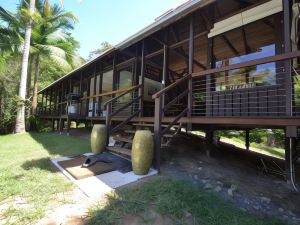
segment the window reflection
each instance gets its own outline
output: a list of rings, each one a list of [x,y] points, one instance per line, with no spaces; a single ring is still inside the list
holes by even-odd
[[[113,71],[111,70],[109,71],[108,71],[104,73],[103,74],[102,87],[102,91],[103,93],[112,91],[113,75]]]
[[[269,30],[261,20],[254,23],[220,35],[214,38],[214,46],[215,68],[219,68],[258,59],[275,55],[276,53],[275,39],[274,30]],[[259,65],[223,72],[215,74],[214,81],[214,90],[216,91],[233,90],[268,85],[272,85],[276,84],[276,63],[267,63]],[[229,40],[231,45],[228,45],[225,40]],[[268,19],[272,21],[272,17]]]

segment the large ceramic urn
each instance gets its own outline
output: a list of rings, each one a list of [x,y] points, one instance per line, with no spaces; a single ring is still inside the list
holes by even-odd
[[[93,127],[91,135],[91,149],[93,153],[98,154],[104,151],[106,146],[107,136],[107,129],[105,125],[101,124],[95,124]]]
[[[132,148],[131,157],[133,170],[135,174],[140,175],[144,175],[148,173],[152,163],[153,158],[154,146],[153,137],[150,131],[148,130],[137,130],[135,134],[133,141]]]

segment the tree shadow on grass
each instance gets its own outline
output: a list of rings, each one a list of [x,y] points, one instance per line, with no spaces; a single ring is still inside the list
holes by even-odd
[[[58,171],[57,170],[51,162],[49,157],[44,157],[44,158],[29,160],[22,164],[22,167],[23,169],[28,171],[29,170],[37,168],[42,170],[54,173]]]
[[[48,151],[50,157],[69,156],[75,156],[83,154],[92,151],[89,149],[91,149],[89,140],[83,139],[77,137],[62,135],[60,135],[56,133],[30,133],[30,136],[37,142],[42,145],[44,149]]]
[[[89,221],[86,223],[90,225],[99,224],[148,224],[152,220],[159,223],[152,223],[155,224],[205,224],[209,225],[236,224],[250,225],[254,224],[267,225],[283,225],[287,223],[272,217],[266,216],[261,216],[242,211],[233,205],[230,201],[226,201],[220,198],[214,193],[204,191],[203,189],[185,182],[164,177],[154,177],[143,184],[118,190],[111,194],[107,195],[107,202],[97,205],[89,211]],[[169,221],[167,223],[162,222]]]

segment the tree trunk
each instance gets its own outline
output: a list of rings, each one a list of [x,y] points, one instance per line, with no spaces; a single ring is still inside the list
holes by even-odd
[[[35,72],[34,79],[32,101],[32,114],[35,115],[36,115],[37,107],[38,88],[39,71],[39,67],[40,59],[38,53],[35,58]]]
[[[34,56],[30,55],[29,58],[28,72],[27,79],[27,89],[26,98],[28,99],[30,97],[31,93],[31,81],[32,69],[32,65],[34,60]]]
[[[31,89],[31,85],[32,81],[31,83],[32,70],[32,66],[34,58],[32,55],[29,55],[29,64],[28,69],[27,82],[27,86],[26,99],[29,99],[31,94],[32,94]],[[32,111],[31,113],[31,108],[28,108],[26,114],[27,112],[27,119],[29,119],[31,115]],[[26,130],[30,130],[30,123],[27,123],[26,126]]]
[[[18,109],[17,110],[16,124],[15,129],[15,133],[21,133],[25,132],[25,106],[26,88],[27,78],[28,66],[28,62],[30,46],[31,35],[32,27],[32,21],[30,20],[27,25],[25,33],[24,47],[23,52],[22,60],[21,77],[19,89],[19,99],[17,105]],[[35,0],[30,0],[29,10],[31,14],[34,13],[35,5]]]

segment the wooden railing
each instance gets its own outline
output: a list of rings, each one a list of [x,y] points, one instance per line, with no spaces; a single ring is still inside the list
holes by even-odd
[[[171,100],[170,99],[166,105],[165,102],[165,98],[167,93],[174,90],[176,86],[177,87],[192,78],[191,74],[187,74],[182,78],[173,83],[155,94],[151,97],[155,100],[155,111],[154,130],[155,146],[156,152],[155,150],[156,166],[159,171],[159,164],[156,160],[160,159],[160,152],[159,150],[161,146],[161,140],[162,136],[168,132],[183,116],[187,115],[187,114],[189,110],[187,106],[177,115],[175,117],[169,124],[168,126],[164,128],[162,127],[162,123],[163,117],[164,117],[167,110],[173,105],[178,102],[185,97],[188,97],[190,91],[188,87],[188,84],[186,84],[186,90],[181,93]]]
[[[141,96],[137,94],[137,96],[135,96],[138,92],[142,85],[137,85],[117,93],[122,93],[117,96],[104,103],[104,108],[106,108],[106,124],[108,131],[108,137],[109,137],[111,133],[118,129],[126,124],[135,117],[138,116],[142,109],[138,108],[138,110],[135,110],[134,104],[138,103],[141,99]],[[117,115],[122,112],[129,107],[133,107],[132,113],[131,113],[121,122],[115,126],[113,128],[111,122],[113,117]],[[126,95],[130,95],[131,93],[131,98],[129,102],[124,103],[120,108],[114,109],[113,106],[115,104],[123,97]]]
[[[292,59],[297,59],[300,55],[300,50],[295,52],[287,53],[259,59],[214,69],[210,69],[186,75],[182,78],[156,93],[152,97],[155,101],[155,146],[156,150],[155,153],[156,161],[159,161],[160,157],[161,138],[163,134],[169,131],[172,126],[180,121],[180,119],[186,115],[191,116],[227,116],[231,117],[236,116],[266,116],[265,112],[261,111],[266,109],[268,116],[282,116],[289,117],[297,115],[300,116],[300,93],[294,93],[293,74],[298,75],[300,80],[300,72],[299,67],[293,70],[292,67]],[[216,80],[214,79],[214,75],[223,72],[241,69],[258,65],[266,64],[269,63],[275,63],[275,76],[276,81],[274,85],[256,86],[254,87],[250,85],[235,90],[219,91],[212,91],[216,84]],[[181,104],[184,108],[172,120],[166,128],[162,129],[162,122],[168,109],[177,102],[186,97],[190,98],[186,101],[192,104]],[[230,106],[225,104],[229,102],[223,100],[224,105],[219,107],[220,101],[216,103],[214,98],[223,98],[231,95]],[[168,94],[176,90],[180,90],[176,97],[170,100],[165,105],[165,99]],[[221,107],[228,111],[226,107],[230,108],[230,113],[226,112],[223,114],[216,114],[216,105],[219,111]],[[201,115],[194,112],[198,109],[194,107],[202,108]],[[203,104],[199,105],[196,100],[203,98]],[[269,110],[277,107],[278,111],[275,114]],[[238,115],[234,109],[235,106],[240,106]],[[251,110],[256,110],[256,114],[252,114]],[[295,101],[298,101],[299,106],[295,106]],[[248,110],[247,115],[241,110]],[[258,104],[256,108],[250,104]],[[256,97],[251,96],[255,91]],[[248,104],[246,108],[241,107],[246,104]],[[182,90],[177,88],[182,85]],[[193,84],[189,86],[187,81]],[[297,87],[300,89],[300,81]],[[208,111],[209,107],[212,112]]]
[[[132,89],[136,87],[137,86],[132,86],[134,87],[128,87],[120,89],[113,91],[101,93],[94,95],[84,97],[80,98],[80,100],[84,100],[98,97],[111,96],[118,94],[123,93],[127,91],[131,91]]]
[[[192,74],[193,92],[192,116],[199,116],[224,117],[285,117],[299,116],[299,94],[294,91],[299,89],[299,85],[293,82],[295,77],[299,77],[299,66],[293,69],[293,64],[297,63],[297,58],[300,57],[300,51],[288,53],[262,58],[218,68],[210,69]],[[268,65],[267,69],[272,77],[270,77],[268,82],[261,84],[255,80],[255,76],[251,77],[249,71],[259,65]],[[221,73],[230,74],[226,77],[233,81],[234,85],[230,82],[223,84],[214,79],[216,75]],[[242,77],[245,77],[243,81]]]
[[[67,114],[67,110],[66,109],[68,101],[63,100],[62,102],[54,103],[52,103],[46,106],[39,106],[39,115],[56,116],[64,115]],[[82,102],[87,100],[92,99],[99,97],[111,97],[115,95],[121,94],[127,92],[127,91],[130,92],[138,86],[134,86],[132,87],[128,87],[109,92],[101,93],[95,95],[87,96],[80,98],[78,104],[80,110],[82,107]],[[79,113],[80,115],[81,113],[81,109]],[[85,106],[88,107],[88,105]],[[95,110],[94,108],[93,111]]]

